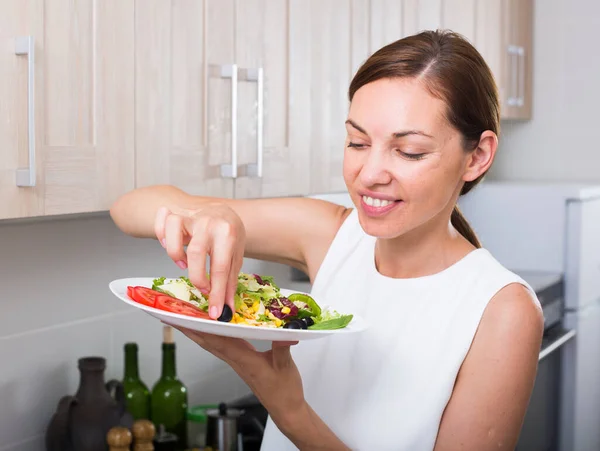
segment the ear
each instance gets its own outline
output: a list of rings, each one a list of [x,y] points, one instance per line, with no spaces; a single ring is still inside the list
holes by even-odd
[[[493,162],[496,152],[498,144],[498,140],[497,135],[493,132],[488,130],[483,133],[477,146],[469,155],[466,162],[465,170],[462,177],[465,182],[472,181],[476,179],[483,174],[486,173]]]

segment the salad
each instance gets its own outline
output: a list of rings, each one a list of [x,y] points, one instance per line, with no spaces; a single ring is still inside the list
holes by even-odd
[[[351,322],[353,315],[345,315],[331,309],[322,309],[311,296],[303,293],[295,293],[284,297],[272,277],[253,274],[239,273],[235,297],[235,311],[232,312],[228,305],[224,306],[223,312],[218,321],[258,327],[321,330],[328,330],[344,328]],[[128,286],[127,293],[132,300],[158,309],[200,318],[212,320],[208,314],[208,296],[204,295],[190,282],[189,278],[183,277],[172,279],[161,277],[153,280],[152,288],[137,286]]]

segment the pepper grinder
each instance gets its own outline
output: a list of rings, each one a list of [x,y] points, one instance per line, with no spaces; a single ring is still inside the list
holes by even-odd
[[[107,442],[109,446],[109,451],[129,451],[130,449],[129,445],[131,444],[132,440],[132,435],[128,428],[122,427],[117,426],[112,428],[111,428],[107,434]]]
[[[153,439],[154,439],[156,432],[155,425],[150,421],[145,419],[134,421],[132,429],[135,440],[133,451],[154,451]]]

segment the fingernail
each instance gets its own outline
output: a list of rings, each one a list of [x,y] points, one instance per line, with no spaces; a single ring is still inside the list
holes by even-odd
[[[166,248],[166,241],[164,238],[160,240],[160,242],[163,248]]]
[[[181,267],[179,268],[183,269],[187,268],[187,264],[183,261],[177,261],[176,263],[178,267]]]
[[[216,306],[211,306],[209,310],[211,311],[209,313],[211,317],[216,319],[218,316],[218,310]]]

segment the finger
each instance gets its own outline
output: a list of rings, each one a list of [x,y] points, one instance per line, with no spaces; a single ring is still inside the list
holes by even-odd
[[[213,318],[218,318],[221,314],[225,300],[225,296],[231,269],[232,258],[234,251],[234,240],[231,235],[229,223],[224,225],[227,227],[219,227],[215,232],[210,257],[210,283],[209,306],[209,315]]]
[[[239,250],[235,250],[233,255],[229,277],[226,290],[225,301],[231,308],[233,313],[235,310],[235,301],[234,297],[236,293],[239,278],[238,278],[241,267],[243,263],[243,256]]]
[[[165,226],[165,236],[167,253],[180,268],[183,269],[187,268],[187,259],[183,244],[183,220],[181,216],[170,214],[166,217]]]
[[[207,295],[210,290],[210,284],[206,274],[206,261],[208,253],[208,238],[206,234],[200,233],[195,230],[191,240],[187,248],[187,256],[188,272],[191,283],[199,289],[203,294]]]
[[[165,207],[161,207],[157,212],[155,218],[154,227],[154,231],[157,238],[161,245],[166,248],[165,235],[165,225],[167,216],[170,214],[170,210]]]
[[[234,362],[239,363],[240,361],[252,356],[251,351],[257,353],[256,349],[252,344],[245,340],[237,338],[220,336],[204,333],[178,326],[171,326],[176,329],[208,351],[230,364]]]

